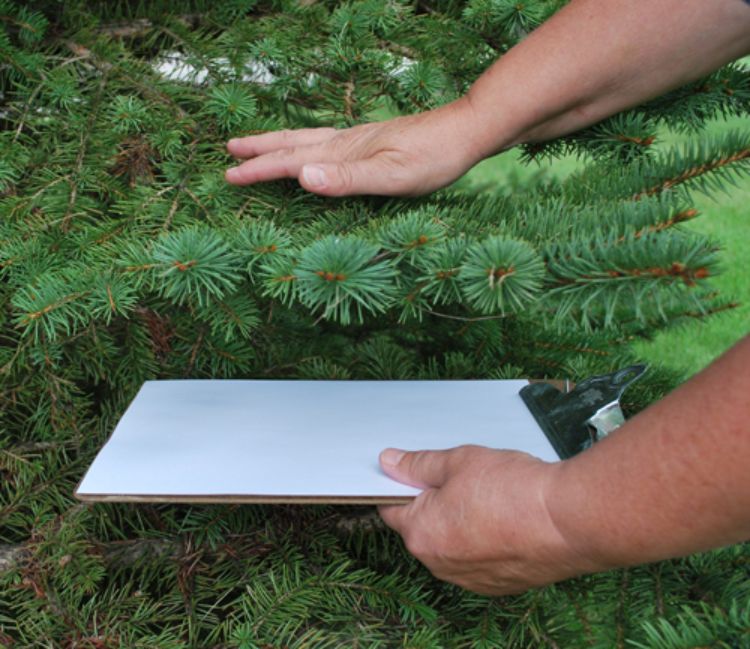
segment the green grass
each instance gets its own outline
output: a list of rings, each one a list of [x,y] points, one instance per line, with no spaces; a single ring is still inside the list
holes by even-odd
[[[701,214],[685,226],[712,237],[722,249],[723,273],[715,278],[712,285],[724,296],[730,297],[740,304],[737,308],[702,319],[689,321],[659,333],[652,340],[636,342],[637,353],[647,361],[668,367],[689,376],[702,369],[742,337],[750,332],[750,274],[747,269],[747,261],[750,257],[750,183],[741,181],[735,186],[728,186],[725,192],[709,197],[695,193],[694,201]],[[457,186],[491,190],[500,184],[505,187],[519,186],[533,178],[564,177],[577,168],[580,163],[575,158],[567,158],[549,163],[525,165],[521,164],[518,151],[511,151],[479,163]],[[748,128],[747,118],[736,118],[729,120],[710,123],[707,133],[718,134],[733,129]],[[664,145],[677,144],[686,137],[668,133],[662,139]]]
[[[741,181],[735,187],[727,187],[727,191],[711,197],[695,194],[695,203],[701,214],[687,226],[711,237],[722,247],[723,273],[715,278],[713,286],[725,296],[731,296],[739,303],[738,307],[730,311],[717,314],[703,320],[695,320],[658,334],[653,341],[639,343],[636,348],[642,356],[651,361],[684,371],[687,375],[691,375],[704,367],[750,331],[750,276],[747,271],[747,261],[750,257],[750,183]],[[748,128],[747,120],[738,119],[711,124],[710,132],[717,134],[730,129]]]

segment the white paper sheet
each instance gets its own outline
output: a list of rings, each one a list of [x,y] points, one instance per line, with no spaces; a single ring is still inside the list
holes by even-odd
[[[417,495],[419,490],[390,480],[378,467],[378,453],[387,446],[411,450],[448,448],[465,444],[522,450],[552,462],[559,458],[518,394],[527,381],[273,381],[251,380],[179,380],[146,382],[86,474],[75,494],[81,499],[132,500],[164,499],[187,502],[205,497],[225,498],[227,502],[270,499],[290,502],[306,500],[361,501],[397,499]]]

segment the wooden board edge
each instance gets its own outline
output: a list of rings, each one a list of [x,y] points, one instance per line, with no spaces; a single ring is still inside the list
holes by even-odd
[[[143,495],[121,494],[82,494],[77,491],[73,494],[79,500],[86,503],[161,503],[184,504],[301,504],[366,505],[405,505],[413,500],[415,496],[328,496],[324,495],[316,496],[280,495],[280,496],[228,494],[222,495]]]

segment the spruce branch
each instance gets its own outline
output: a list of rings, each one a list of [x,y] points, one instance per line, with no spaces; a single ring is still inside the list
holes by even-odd
[[[229,342],[248,338],[252,330],[260,325],[259,310],[247,291],[239,291],[222,299],[212,298],[209,302],[196,310],[196,315],[203,321],[209,324],[213,333],[217,335],[223,334],[224,341]]]
[[[641,160],[630,165],[613,167],[606,165],[598,169],[590,169],[574,175],[565,183],[566,195],[579,197],[588,192],[606,191],[613,195],[619,195],[624,199],[637,200],[672,193],[677,187],[688,186],[706,193],[722,189],[737,178],[746,176],[750,167],[750,135],[740,131],[731,131],[720,136],[697,138],[688,143],[654,156],[649,160]]]
[[[114,73],[134,86],[146,97],[159,103],[164,104],[173,109],[179,119],[188,120],[188,115],[171,96],[164,92],[160,92],[156,85],[144,82],[125,71],[123,64],[114,64],[98,57],[87,47],[74,41],[69,40],[64,43],[72,53],[81,60],[89,61],[103,74]]]
[[[264,273],[263,284],[263,295],[269,297],[280,300],[282,304],[290,304],[298,298],[298,277],[295,273],[295,260],[290,251],[286,254],[275,254],[266,259],[260,270]]]
[[[632,236],[637,239],[645,235],[662,231],[689,220],[695,218],[700,215],[697,209],[690,208],[676,212],[663,221],[635,231]],[[619,241],[624,242],[628,237],[622,236]]]
[[[31,335],[36,342],[43,337],[53,342],[62,334],[70,335],[88,320],[83,299],[89,292],[78,290],[70,284],[70,277],[64,274],[44,276],[39,287],[24,287],[15,294],[13,305],[18,314],[15,319],[15,324],[24,329],[24,335]]]
[[[159,283],[159,290],[162,295],[174,300],[178,304],[182,304],[191,299],[195,299],[199,306],[206,305],[211,297],[219,299],[227,292],[233,290],[237,283],[237,278],[234,270],[236,266],[236,256],[220,236],[210,229],[192,227],[162,236],[155,245],[152,254]]]
[[[189,646],[396,647],[643,645],[672,649],[688,642],[734,642],[748,590],[746,545],[643,569],[593,576],[497,603],[438,583],[411,559],[396,535],[371,522],[369,513],[329,507],[194,507],[102,504],[71,508],[71,491],[143,381],[156,378],[469,379],[545,376],[581,378],[633,363],[632,342],[689,318],[703,317],[735,305],[707,285],[718,271],[716,244],[679,226],[697,214],[684,188],[718,189],[747,174],[749,140],[742,131],[668,152],[651,140],[666,124],[695,136],[710,117],[748,114],[750,74],[739,64],[545,148],[543,152],[580,154],[588,164],[563,182],[518,181],[490,195],[447,190],[424,199],[325,198],[302,192],[292,180],[230,188],[223,181],[226,137],[290,128],[344,125],[389,110],[410,113],[461,94],[488,64],[561,4],[558,0],[437,2],[256,3],[245,0],[156,7],[121,2],[61,8],[50,0],[0,1],[0,87],[3,104],[0,161],[0,543],[0,644],[175,649]],[[676,374],[656,371],[625,405],[633,413],[675,385]]]
[[[469,246],[466,260],[461,267],[460,282],[463,293],[472,305],[480,311],[487,314],[499,311],[503,314],[515,312],[534,301],[541,288],[544,271],[544,265],[541,258],[533,248],[524,242],[500,237],[491,237],[484,241]]]
[[[675,176],[663,180],[658,184],[654,185],[634,195],[635,199],[666,191],[677,185],[711,172],[716,171],[734,164],[743,162],[750,159],[750,148],[744,149],[685,169]]]
[[[334,318],[344,324],[351,322],[352,310],[361,323],[365,311],[373,313],[383,312],[391,303],[394,286],[393,281],[397,274],[395,267],[387,261],[371,262],[378,250],[377,246],[358,239],[330,236],[314,243],[302,251],[294,273],[298,279],[299,297],[302,303],[313,309],[321,309],[323,318]]]
[[[624,304],[632,304],[637,318],[643,318],[645,304],[655,304],[662,317],[666,320],[666,302],[677,292],[688,290],[710,277],[716,266],[716,254],[698,238],[671,233],[660,237],[655,234],[613,241],[601,240],[593,247],[580,248],[575,244],[549,247],[547,254],[550,288],[550,295],[562,299],[557,307],[558,318],[563,318],[576,313],[585,325],[589,325],[592,314],[603,313],[604,323],[611,323]]]
[[[235,250],[247,260],[247,270],[253,280],[253,269],[260,262],[278,254],[284,254],[291,248],[292,238],[288,231],[277,226],[273,221],[263,220],[255,220],[250,223],[243,225],[234,239]]]
[[[531,31],[541,24],[546,17],[547,9],[544,3],[533,0],[521,3],[511,0],[470,0],[463,11],[463,19],[470,25],[484,34],[490,34],[495,37],[500,33],[503,37],[503,49],[507,49],[527,35]]]
[[[429,253],[418,258],[415,265],[418,271],[419,290],[434,304],[446,304],[459,302],[461,298],[461,287],[459,281],[462,265],[466,257],[468,242],[462,237],[445,241],[442,245],[438,245],[430,249]]]
[[[405,258],[412,264],[428,250],[442,239],[445,229],[435,222],[434,217],[430,210],[417,210],[403,215],[390,221],[387,225],[383,226],[378,234],[379,241],[385,250],[396,253],[396,259]]]
[[[430,315],[440,318],[468,323],[482,322],[505,319],[506,315],[481,316],[467,317],[439,312],[425,308],[424,311]]]
[[[78,150],[72,173],[69,175],[70,191],[68,203],[66,210],[61,222],[61,228],[64,232],[69,229],[69,225],[74,213],[78,190],[78,184],[76,181],[82,170],[88,139],[90,135],[94,121],[96,120],[107,81],[107,76],[105,73],[100,80],[91,108],[88,120],[84,129],[81,134]]]
[[[222,129],[228,131],[245,129],[257,112],[257,103],[255,98],[247,87],[239,84],[226,84],[213,87],[209,93],[209,98],[206,104],[206,112],[215,118]]]

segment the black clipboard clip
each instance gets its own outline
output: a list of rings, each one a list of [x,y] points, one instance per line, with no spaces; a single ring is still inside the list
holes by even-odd
[[[547,383],[533,383],[521,389],[520,395],[558,454],[563,460],[585,449],[617,428],[625,421],[620,405],[620,399],[625,390],[645,373],[647,366],[640,364],[630,366],[609,374],[591,377],[577,384],[573,390],[564,392]]]

